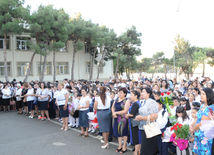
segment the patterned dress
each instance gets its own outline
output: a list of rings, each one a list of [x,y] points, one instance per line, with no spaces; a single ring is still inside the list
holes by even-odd
[[[203,132],[199,129],[200,130],[196,131],[194,135],[195,135],[193,146],[193,152],[197,154],[198,155],[211,155],[212,148],[212,144],[213,140],[209,140],[204,136]],[[206,108],[202,110],[202,109],[204,106],[204,104],[202,104],[200,109],[197,113],[197,120],[196,124],[200,123],[202,118],[202,116],[207,116],[208,118],[209,109],[207,106]]]
[[[113,121],[113,133],[115,137],[120,137],[127,136],[129,135],[128,126],[128,121],[125,117],[125,113],[124,115],[117,115],[117,118],[114,118]],[[115,107],[115,112],[120,111],[124,109],[125,105],[127,99],[125,99],[119,102],[118,99],[115,102],[114,109]]]

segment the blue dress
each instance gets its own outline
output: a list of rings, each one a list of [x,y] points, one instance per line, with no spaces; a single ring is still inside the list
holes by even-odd
[[[197,132],[196,130],[194,135],[195,135],[193,147],[193,152],[198,155],[211,155],[212,148],[212,144],[213,140],[209,140],[204,136],[203,132],[199,129]],[[197,113],[197,120],[196,124],[200,123],[202,118],[202,116],[207,116],[208,118],[209,108],[210,107],[206,107],[206,108],[202,110],[202,109],[204,106],[204,104],[202,104],[200,109]]]
[[[114,118],[113,121],[113,133],[115,137],[120,137],[127,136],[129,135],[128,128],[128,121],[125,117],[125,113],[124,115],[117,115],[117,118]],[[125,99],[119,102],[118,99],[115,101],[114,110],[115,108],[115,112],[120,111],[124,109],[125,105],[127,99]]]
[[[131,144],[135,145],[140,144],[141,144],[141,132],[138,128],[138,126],[134,127],[132,127],[131,120],[129,117],[129,124],[130,138]],[[135,118],[136,114],[137,116],[138,110],[141,106],[140,102],[138,100],[137,102],[132,104],[129,109],[129,114],[135,115],[134,116]],[[135,106],[134,104],[138,104],[138,109],[133,109],[134,105]]]

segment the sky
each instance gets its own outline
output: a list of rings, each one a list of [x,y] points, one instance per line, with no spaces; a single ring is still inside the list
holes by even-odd
[[[136,27],[138,32],[142,33],[141,41],[142,40],[141,50],[142,56],[138,57],[138,61],[143,57],[150,57],[157,52],[163,51],[165,53],[165,57],[171,58],[173,54],[174,45],[173,41],[177,34],[189,41],[191,45],[202,47],[214,47],[213,36],[214,38],[214,24],[213,20],[214,10],[213,8],[214,4],[214,0],[131,0],[85,0],[35,0],[25,0],[25,5],[31,5],[31,11],[36,11],[40,4],[46,5],[53,4],[55,8],[63,8],[69,15],[73,16],[77,13],[80,12],[85,20],[89,20],[100,25],[105,25],[116,32],[118,36],[125,32],[127,28],[131,28],[132,25]]]

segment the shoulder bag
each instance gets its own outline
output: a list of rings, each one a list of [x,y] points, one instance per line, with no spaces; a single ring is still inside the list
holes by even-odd
[[[151,116],[148,116],[147,120],[147,124],[143,126],[144,130],[145,130],[146,138],[151,138],[158,135],[162,134],[162,133],[157,122],[150,122],[150,118],[149,117]]]

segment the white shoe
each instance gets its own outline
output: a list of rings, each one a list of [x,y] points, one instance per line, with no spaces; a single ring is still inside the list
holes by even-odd
[[[31,116],[28,117],[31,118]]]
[[[105,141],[101,139],[101,141],[100,142],[104,144],[105,142]]]
[[[105,145],[100,147],[103,149],[108,149],[109,148],[109,144],[108,143]]]
[[[91,132],[93,130],[90,128],[89,127],[88,132]]]
[[[93,128],[91,131],[91,133],[95,133],[95,129]]]
[[[104,138],[101,136],[98,138],[101,140]]]
[[[42,116],[40,115],[38,115],[38,118]]]
[[[68,124],[69,127],[73,126],[71,125],[73,124]]]
[[[131,146],[131,143],[127,143],[127,146]]]

